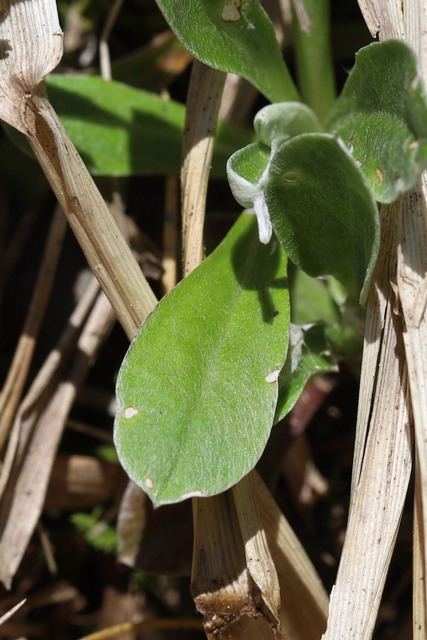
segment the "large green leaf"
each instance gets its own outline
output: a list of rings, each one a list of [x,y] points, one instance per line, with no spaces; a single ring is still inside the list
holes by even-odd
[[[185,117],[185,106],[173,101],[165,101],[158,95],[113,81],[107,82],[96,76],[76,75],[52,75],[47,78],[49,97],[72,140],[93,175],[124,176],[144,174],[158,174],[179,173],[182,153],[182,135]],[[248,131],[226,123],[219,123],[212,166],[212,175],[224,177],[226,163],[230,155],[238,148],[249,143],[254,136]],[[29,149],[24,137],[9,127],[8,132],[19,145]]]
[[[390,202],[415,185],[419,173],[427,166],[427,109],[422,78],[416,55],[408,45],[400,40],[387,40],[381,43],[373,43],[358,52],[355,65],[331,113],[328,130],[341,136],[367,178],[376,199],[381,202]]]
[[[286,256],[276,240],[265,246],[258,242],[255,217],[243,214],[222,243],[205,262],[163,299],[142,327],[127,353],[118,378],[117,391],[118,406],[115,427],[115,441],[121,463],[131,478],[146,491],[157,505],[179,501],[191,496],[207,496],[221,492],[237,482],[254,467],[264,449],[273,421],[278,393],[278,375],[286,359],[289,327],[289,302],[286,274]]]
[[[270,162],[268,176],[264,187],[265,199],[275,232],[293,262],[311,276],[326,274],[332,275],[344,284],[353,299],[358,297],[364,282],[368,280],[377,255],[379,239],[379,223],[377,206],[363,176],[352,157],[332,135],[312,133],[300,135],[278,146]]]
[[[279,102],[283,100],[298,100],[298,94],[282,57],[271,21],[259,3],[253,0],[156,0],[166,19],[177,37],[195,57],[213,68],[235,73],[247,79],[272,102]]]

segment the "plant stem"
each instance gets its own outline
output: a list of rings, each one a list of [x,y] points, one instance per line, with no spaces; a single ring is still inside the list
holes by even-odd
[[[299,86],[303,99],[319,118],[321,122],[325,122],[336,95],[335,82],[330,44],[329,0],[305,0],[304,5],[306,10],[305,14],[306,20],[302,21],[298,9],[299,4],[294,0],[293,5],[294,31],[295,41],[296,67]]]

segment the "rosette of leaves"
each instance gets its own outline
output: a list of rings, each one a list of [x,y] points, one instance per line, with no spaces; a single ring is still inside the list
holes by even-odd
[[[404,41],[390,40],[367,46],[358,53],[355,66],[331,112],[326,131],[322,131],[316,116],[306,105],[296,102],[286,102],[269,105],[256,114],[254,125],[259,140],[234,154],[228,162],[227,173],[234,196],[243,206],[253,208],[258,220],[260,241],[268,242],[273,230],[292,261],[311,276],[332,275],[345,285],[351,299],[364,298],[378,250],[379,236],[378,212],[376,202],[389,203],[414,186],[420,173],[427,164],[427,114],[424,90],[415,53]]]
[[[339,329],[343,300],[353,312],[359,299],[365,300],[379,245],[378,202],[391,202],[413,186],[427,162],[427,108],[415,54],[404,42],[392,40],[369,46],[359,52],[355,66],[323,129],[315,114],[291,90],[281,99],[277,91],[259,87],[272,100],[288,99],[265,107],[254,119],[258,141],[236,152],[227,163],[228,179],[237,201],[255,212],[259,230],[251,216],[242,216],[216,251],[162,301],[141,328],[124,361],[118,378],[115,440],[120,460],[129,475],[158,505],[218,493],[238,482],[258,462],[273,424],[289,412],[311,375],[334,370],[333,347],[347,351],[357,342],[356,329],[348,335]],[[312,280],[309,289],[319,309],[311,314],[291,313],[286,265],[287,257],[308,276],[329,276],[325,281]],[[224,17],[217,12],[228,3],[211,3],[211,11],[201,12],[200,17],[212,30],[212,37],[222,38]],[[248,30],[249,3],[240,4],[226,28]],[[240,72],[216,47],[211,47],[219,58],[205,60],[214,67]],[[178,4],[159,2],[172,27],[179,23]],[[194,45],[200,59],[210,39],[191,45],[191,33],[176,31],[189,49]],[[246,58],[241,45],[236,65]],[[248,72],[247,76],[257,87],[260,83]],[[241,74],[252,67],[249,61]],[[271,87],[277,81],[270,75]]]

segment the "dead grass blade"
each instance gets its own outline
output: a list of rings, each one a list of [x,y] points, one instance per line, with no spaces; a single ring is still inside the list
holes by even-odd
[[[55,193],[84,252],[90,266],[107,296],[129,338],[133,338],[142,321],[152,310],[156,303],[156,299],[131,251],[96,186],[47,99],[43,87],[39,86],[26,106],[27,137]],[[48,149],[56,150],[53,155]]]
[[[363,450],[360,474],[355,479],[346,538],[340,562],[337,579],[331,598],[328,627],[323,640],[367,640],[371,638],[403,508],[411,470],[411,450],[412,446],[406,392],[407,387],[401,316],[394,314],[395,299],[391,282],[396,279],[396,256],[400,216],[400,204],[382,206],[382,228],[381,255],[374,274],[368,301],[368,317],[373,315],[378,319],[379,298],[386,300],[385,313],[381,334],[375,331],[374,336],[380,343],[377,366],[369,372],[366,367],[361,375],[376,376],[374,395],[360,396],[360,404],[369,406],[372,400],[370,415],[366,409],[359,414],[358,420],[369,418],[368,426],[357,424],[367,435]],[[371,388],[367,383],[362,389]],[[371,338],[367,334],[365,344]],[[370,326],[375,328],[375,323],[371,321]]]
[[[179,206],[178,189],[179,191],[178,177],[174,174],[166,176],[165,189],[164,224],[163,229],[163,255],[162,264],[164,271],[162,278],[162,287],[164,296],[177,284],[178,270],[177,266],[178,252],[178,216]]]
[[[12,617],[25,603],[27,599],[24,599],[16,605],[6,613],[1,616],[0,619],[0,625],[4,624],[4,623]]]
[[[45,509],[54,508],[66,512],[86,509],[111,501],[124,486],[126,475],[119,465],[103,461],[93,457],[77,455],[68,455],[58,454],[54,460],[44,505]]]
[[[373,38],[379,37],[380,41],[390,38],[404,38],[405,33],[402,8],[405,3],[398,0],[357,0],[364,18]],[[418,1],[409,0],[413,5],[418,4]]]
[[[22,462],[15,470],[10,479],[3,498],[0,522],[2,533],[0,544],[0,580],[9,588],[39,518],[44,502],[49,478],[59,442],[64,426],[78,389],[88,371],[91,362],[105,337],[110,331],[116,319],[105,295],[101,293],[78,342],[78,351],[68,378],[63,380],[59,379],[53,386],[49,398],[41,397],[41,405],[35,407],[32,416],[32,427],[27,446],[21,455]]]
[[[251,472],[232,488],[241,534],[245,549],[246,564],[251,577],[261,594],[262,599],[259,605],[260,610],[273,629],[275,636],[281,637],[279,614],[281,605],[279,580],[266,538],[266,533],[261,519],[255,480],[255,472]]]
[[[226,74],[213,69],[194,59],[187,101],[186,121],[184,133],[183,154],[183,162],[181,174],[182,194],[182,242],[184,253],[184,276],[188,275],[191,271],[199,265],[203,259],[203,232],[208,182],[212,158],[217,121]]]
[[[279,616],[280,598],[278,579],[265,538],[251,477],[246,477],[227,494],[201,500],[193,499],[194,521],[194,548],[192,590],[198,610],[204,614],[205,631],[210,638],[228,636],[230,626],[245,616],[256,618],[261,614],[268,622],[277,637],[281,637]],[[203,233],[207,188],[220,103],[226,75],[194,60],[187,102],[187,111],[183,150],[182,184],[183,220],[184,275],[188,275],[203,260]],[[262,633],[271,638],[270,628],[266,624]],[[215,527],[212,520],[212,510],[218,518]],[[227,547],[227,557],[223,553],[219,542]],[[231,561],[231,552],[236,560],[230,567],[225,565]]]
[[[146,522],[146,507],[148,498],[144,492],[133,482],[129,481],[122,498],[118,518],[117,527],[118,549],[118,560],[127,566],[134,567],[135,565]]]
[[[425,539],[422,509],[423,509],[421,487],[420,471],[418,463],[416,464],[415,471],[414,521],[413,560],[413,640],[425,640],[427,632],[426,605],[426,593],[425,568],[426,564],[425,557],[425,545],[423,544]]]
[[[294,640],[318,640],[325,630],[328,611],[328,596],[315,569],[298,539],[259,475],[255,471],[254,478],[261,517],[265,531],[268,544],[277,572],[280,586],[281,598],[280,620],[285,638],[290,638]]]
[[[2,468],[0,478],[0,499],[3,494],[17,453],[21,457],[16,464],[20,464],[21,459],[24,454],[37,412],[35,408],[52,381],[60,366],[64,366],[69,358],[88,315],[99,293],[99,285],[93,275],[86,290],[70,318],[68,323],[59,340],[56,348],[49,355],[32,384],[17,413],[13,426]]]
[[[13,55],[2,55],[0,62],[0,90],[2,97],[0,108],[0,117],[25,134],[52,187],[93,271],[110,301],[129,338],[133,338],[139,325],[156,304],[156,300],[135,259],[78,153],[75,149],[47,98],[44,79],[57,65],[62,55],[62,32],[59,25],[55,0],[35,0],[30,3],[12,2],[5,7],[6,13],[0,24],[0,38],[3,43],[13,43]]]
[[[426,575],[427,523],[427,353],[427,319],[425,315],[427,300],[427,281],[426,277],[427,263],[426,227],[427,217],[426,195],[427,191],[426,177],[424,173],[419,188],[405,196],[403,200],[402,223],[402,234],[398,256],[398,275],[397,279],[399,299],[403,313],[405,328],[403,335],[406,357],[412,409],[414,422],[418,481],[420,485],[420,491],[416,496],[417,545],[414,541],[414,551],[417,555],[414,559],[414,563],[421,575]],[[417,618],[424,618],[427,608],[426,593],[417,588],[416,593],[417,599],[423,595],[424,603],[424,614],[421,613],[422,603],[418,602],[414,607],[418,609]],[[420,567],[422,559],[425,566]],[[417,504],[420,497],[422,504]]]
[[[4,385],[0,397],[0,451],[7,437],[20,401],[30,366],[38,335],[49,299],[59,257],[67,227],[67,220],[58,206],[54,214],[46,244],[44,254],[35,286],[33,292],[28,314]]]
[[[235,634],[235,624],[243,617],[257,618],[260,613],[259,608],[262,603],[262,594],[255,584],[249,572],[232,490],[211,498],[199,499],[193,505],[195,534],[194,545],[191,590],[197,608],[204,617],[204,626],[207,637],[211,640],[233,637],[238,638],[243,636]],[[247,637],[252,637],[254,629],[250,623]]]

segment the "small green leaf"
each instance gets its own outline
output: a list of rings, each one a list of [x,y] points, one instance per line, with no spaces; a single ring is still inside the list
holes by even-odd
[[[255,133],[264,144],[271,148],[273,141],[291,138],[303,133],[314,132],[322,132],[322,127],[316,115],[310,108],[303,104],[298,102],[283,102],[266,106],[257,113],[254,120],[254,125]]]
[[[280,143],[305,131],[321,131],[321,126],[315,114],[306,106],[295,102],[284,102],[267,106],[257,113],[254,122],[255,130],[261,141],[249,145],[233,154],[227,164],[227,177],[234,197],[244,207],[253,207],[258,220],[259,236],[261,242],[266,243],[270,241],[272,229],[269,211],[265,200],[264,188],[268,179],[269,163]]]
[[[328,129],[341,136],[366,177],[376,199],[380,202],[392,202],[401,194],[415,185],[418,176],[427,165],[427,107],[421,73],[416,55],[408,45],[400,40],[387,40],[380,43],[373,43],[358,52],[355,66],[348,79],[345,86],[332,111]]]
[[[232,155],[227,164],[227,175],[233,194],[238,203],[245,207],[252,207],[255,199],[262,187],[262,179],[270,158],[270,149],[262,143],[257,142],[249,145],[237,151]]]
[[[272,102],[279,102],[285,100],[298,100],[299,96],[282,56],[271,21],[259,3],[253,0],[156,0],[167,21],[177,37],[196,58],[213,68],[235,73],[247,79]]]
[[[179,173],[182,159],[182,138],[185,116],[185,106],[173,101],[164,101],[159,95],[112,81],[108,82],[96,76],[76,75],[51,75],[47,79],[49,97],[63,124],[90,171],[94,175],[122,176]],[[246,130],[226,123],[219,123],[212,166],[212,176],[225,177],[226,162],[232,153],[253,140],[253,134]],[[32,153],[24,137],[10,127],[6,127],[9,136],[22,148]]]
[[[277,423],[289,413],[296,403],[309,379],[320,374],[337,372],[338,368],[328,346],[322,325],[312,325],[300,326],[291,324],[289,351],[286,363],[279,377],[279,395],[274,422]]]
[[[332,135],[314,133],[301,135],[279,145],[270,162],[265,190],[265,198],[275,232],[293,262],[311,276],[332,275],[343,283],[354,300],[359,296],[363,283],[367,283],[377,256],[379,237],[379,222],[377,206],[363,176],[352,157]]]
[[[264,449],[273,422],[278,392],[278,375],[286,359],[289,325],[289,302],[286,274],[286,256],[276,240],[267,245],[260,245],[253,216],[242,215],[222,243],[206,261],[165,297],[143,325],[127,354],[118,377],[117,394],[118,407],[115,425],[115,441],[120,461],[131,478],[148,493],[156,505],[180,501],[191,496],[207,496],[222,492],[237,482],[254,467]]]
[[[300,269],[294,268],[294,272],[290,276],[291,321],[297,325],[304,325],[322,321],[328,324],[339,322],[341,318],[338,306],[332,297],[326,279],[312,278]]]

